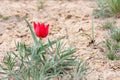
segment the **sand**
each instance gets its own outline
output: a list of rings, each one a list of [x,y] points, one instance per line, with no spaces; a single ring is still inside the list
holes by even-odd
[[[74,46],[77,50],[75,54],[74,55],[78,56],[84,60],[88,61],[89,70],[91,73],[86,76],[86,80],[120,80],[120,61],[118,60],[111,61],[106,57],[106,53],[104,47],[104,43],[106,32],[107,31],[103,30],[101,24],[106,20],[100,19],[94,19],[92,15],[93,11],[97,6],[95,0],[45,0],[44,4],[43,5],[43,9],[38,9],[40,5],[40,3],[38,3],[38,0],[1,0],[0,3],[0,62],[2,63],[3,58],[6,54],[7,52],[16,50],[14,42],[17,41],[21,42],[25,42],[27,44],[31,44],[32,42],[32,38],[29,30],[26,23],[25,24],[24,18],[27,18],[31,23],[35,21],[43,22],[45,23],[49,23],[50,25],[50,29],[49,36],[47,36],[51,39],[55,39],[60,37],[64,37],[63,41],[70,45]],[[91,39],[86,35],[80,33],[85,33],[91,36],[92,36],[92,32],[91,30],[92,24],[92,20],[94,24],[94,33],[95,43],[90,45]],[[120,25],[119,23],[120,19],[116,19],[116,22],[119,27]],[[47,40],[47,37],[46,39],[43,40]]]

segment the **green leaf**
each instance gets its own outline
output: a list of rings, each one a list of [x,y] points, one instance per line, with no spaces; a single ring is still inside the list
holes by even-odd
[[[43,45],[42,47],[46,48],[45,49],[52,46],[53,45],[62,39],[64,38],[62,37],[60,38],[59,38],[55,40],[52,41],[48,40],[48,43]]]
[[[33,39],[36,46],[39,46],[39,43],[35,34],[33,30],[32,31],[32,26],[25,18],[25,21],[27,24],[31,32],[32,36]]]

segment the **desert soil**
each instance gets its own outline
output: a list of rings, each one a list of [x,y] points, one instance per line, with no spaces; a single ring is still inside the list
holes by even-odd
[[[15,41],[24,42],[27,44],[31,44],[32,43],[32,39],[26,23],[25,24],[24,18],[27,18],[31,23],[34,21],[38,21],[48,23],[50,24],[50,29],[49,36],[47,36],[51,39],[55,39],[64,36],[64,41],[68,44],[74,46],[77,50],[75,54],[74,55],[78,56],[88,62],[89,70],[91,73],[87,75],[86,80],[120,80],[120,61],[116,60],[112,61],[107,58],[106,55],[104,47],[104,43],[106,32],[106,31],[102,29],[101,24],[106,20],[98,19],[93,19],[92,15],[93,11],[97,6],[95,0],[45,0],[44,4],[43,9],[37,9],[40,4],[39,5],[38,0],[0,0],[0,62],[2,63],[3,58],[6,54],[7,52],[12,51],[16,49],[14,43]],[[90,44],[91,39],[87,36],[80,33],[85,33],[90,35],[91,37],[92,35],[91,30],[92,22],[93,20],[95,30],[94,31],[95,38],[95,42],[94,44]],[[120,19],[116,19],[116,22],[119,27],[119,23]]]

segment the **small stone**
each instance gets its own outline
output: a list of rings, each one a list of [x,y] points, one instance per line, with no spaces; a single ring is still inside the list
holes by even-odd
[[[68,15],[67,14],[66,19],[71,19],[72,15]]]
[[[89,17],[89,14],[87,14],[83,17]]]

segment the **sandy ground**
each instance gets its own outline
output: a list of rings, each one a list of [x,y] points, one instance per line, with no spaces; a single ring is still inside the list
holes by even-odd
[[[97,8],[96,7],[96,3],[95,0],[46,0],[44,4],[44,8],[39,10],[38,9],[38,5],[39,5],[37,0],[0,0],[0,62],[2,62],[3,58],[8,51],[16,50],[15,49],[14,41],[15,42],[16,41],[25,42],[26,44],[30,44],[32,43],[32,39],[30,33],[26,24],[23,18],[27,18],[30,22],[37,21],[48,23],[51,25],[49,34],[49,38],[52,39],[65,36],[64,41],[71,45],[72,45],[77,48],[77,53],[76,51],[75,55],[88,61],[89,67],[91,72],[92,71],[86,78],[86,80],[120,80],[120,61],[112,61],[107,59],[104,48],[104,44],[103,43],[106,32],[106,31],[101,28],[101,23],[105,20],[99,19],[93,19],[95,30],[95,44],[89,45],[91,39],[87,36],[80,33],[84,33],[83,32],[88,34],[91,36],[92,16],[93,9]],[[116,19],[116,23],[119,23],[116,25],[120,25],[119,24],[120,19]]]

